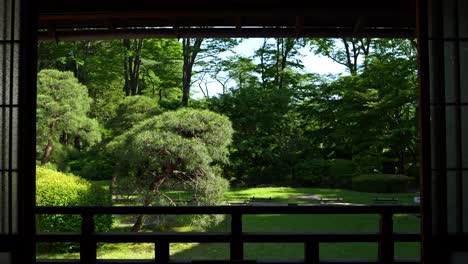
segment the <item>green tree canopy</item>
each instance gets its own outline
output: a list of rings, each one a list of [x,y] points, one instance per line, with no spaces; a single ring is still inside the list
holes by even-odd
[[[108,149],[117,158],[122,176],[118,178],[117,187],[130,187],[143,197],[143,205],[147,206],[152,205],[156,198],[171,202],[170,198],[164,195],[160,188],[166,183],[175,182],[186,184],[197,191],[201,197],[211,195],[211,190],[205,185],[211,183],[219,183],[219,176],[215,164],[227,161],[228,146],[231,142],[233,132],[231,124],[227,117],[205,110],[182,109],[177,111],[170,111],[142,122],[110,143]],[[143,221],[140,217],[132,228],[136,231],[140,229]],[[198,184],[203,182],[204,188],[197,189]]]
[[[154,116],[161,113],[159,106],[155,99],[145,96],[136,95],[138,96],[129,96],[122,99],[116,108],[116,114],[108,123],[108,127],[113,130],[115,135],[120,135],[130,129],[136,124],[144,120]]]
[[[42,153],[41,164],[49,162],[50,160],[54,145],[59,141],[60,136],[65,135],[69,135],[80,138],[83,143],[89,145],[93,145],[101,140],[101,136],[98,122],[94,119],[89,118],[87,115],[90,109],[90,105],[92,101],[89,97],[87,88],[83,85],[74,77],[72,72],[64,72],[46,69],[38,73],[37,98],[38,103],[37,114],[37,152]]]

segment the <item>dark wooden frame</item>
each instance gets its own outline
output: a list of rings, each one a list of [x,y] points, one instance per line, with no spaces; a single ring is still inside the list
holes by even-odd
[[[38,1],[25,0],[21,0],[21,39],[20,60],[19,101],[20,107],[18,123],[20,128],[19,135],[18,166],[19,170],[18,191],[19,223],[20,247],[16,248],[16,252],[17,259],[12,263],[34,263],[36,257],[35,244],[35,227],[36,189],[35,179],[36,167],[36,162],[34,154],[36,150],[36,110],[37,100],[36,96],[37,92],[36,88],[37,72],[37,55]]]
[[[103,34],[114,38],[118,33],[129,37],[129,32],[118,26],[125,26],[115,22],[108,13],[93,13],[92,16],[110,21],[104,31],[90,30],[86,22],[90,20],[84,15],[96,4],[89,0],[74,1],[47,0],[41,1],[41,8],[49,8],[40,10],[35,0],[22,0],[21,53],[20,89],[19,102],[20,107],[19,118],[20,130],[19,168],[18,172],[19,176],[19,235],[8,237],[0,242],[0,249],[16,248],[17,256],[14,263],[35,263],[35,226],[34,219],[36,213],[45,213],[64,209],[35,208],[35,159],[33,153],[35,153],[36,67],[36,49],[37,37],[52,40],[74,38],[64,30],[63,22],[84,23],[89,29],[77,32],[79,38],[87,37],[92,38]],[[405,4],[409,6],[400,12],[403,21],[414,15],[413,2],[399,0],[390,4],[382,13],[376,13],[376,6],[382,8],[380,3],[368,0],[358,1],[364,4],[370,4],[371,8],[366,10],[361,7],[351,9],[345,4],[353,1],[338,1],[346,6],[337,5],[337,14],[342,16],[337,21],[345,26],[339,30],[322,27],[314,20],[310,26],[303,20],[311,9],[290,8],[301,1],[288,1],[288,11],[279,7],[269,10],[260,10],[253,5],[251,10],[240,10],[231,6],[235,1],[229,1],[217,7],[229,9],[230,21],[226,20],[227,27],[220,30],[205,30],[181,29],[184,25],[178,25],[169,30],[161,29],[149,33],[162,36],[167,34],[173,37],[189,36],[193,34],[227,36],[285,36],[289,37],[312,36],[320,37],[367,36],[388,36],[411,37],[414,32],[414,25],[400,26],[398,30],[377,31],[366,25],[366,16],[390,17],[398,11],[393,7]],[[427,1],[417,0],[418,28],[420,79],[420,131],[421,175],[431,175],[431,163],[429,93],[428,67],[427,18]],[[428,257],[433,250],[432,223],[431,181],[421,176],[422,214],[422,252],[423,261],[430,261]],[[104,212],[108,209],[83,209],[73,208],[69,210],[78,210],[84,217],[83,231],[88,239],[96,239],[92,233],[91,223],[89,214]],[[251,20],[242,18],[256,12],[266,16],[280,12],[292,15],[288,18],[273,21],[259,17]],[[140,10],[124,10],[119,12],[141,14],[127,26],[144,25],[153,18],[142,15]],[[234,233],[239,234],[240,216],[253,210],[258,214],[262,209],[257,208],[253,209],[238,207],[243,209],[231,209],[227,210],[247,210],[232,214],[238,223],[232,229]],[[318,243],[308,243],[305,258],[310,259],[309,263],[317,263],[316,255],[307,252],[316,252]],[[381,228],[388,240],[390,218],[383,212]],[[326,0],[320,3],[314,2],[316,15],[326,13],[327,7]],[[249,24],[262,24],[271,28],[246,29],[242,27]],[[112,14],[117,14],[119,8],[125,7],[123,0],[113,0],[116,8]],[[344,210],[334,207],[328,209],[312,209],[313,213],[326,212],[336,209],[338,213]],[[202,10],[188,10],[185,14],[210,15]],[[76,12],[63,13],[59,18],[53,16],[70,7]],[[368,23],[391,22],[392,18],[381,20],[373,18]],[[375,209],[352,209],[354,214],[363,210],[379,210]],[[299,207],[301,209],[283,209],[292,214],[292,210],[307,210]],[[147,6],[151,1],[156,9],[155,1],[144,0]],[[146,212],[139,209],[131,209],[130,212]],[[37,239],[50,239],[46,236],[38,235]],[[464,236],[454,242],[466,242]],[[37,35],[37,28],[47,30]],[[221,2],[204,0],[198,2],[207,3]],[[142,37],[149,32],[144,30],[139,33]],[[232,252],[241,252],[240,246]],[[60,22],[57,27],[51,21]],[[284,210],[279,208],[276,212],[280,213]],[[344,14],[356,13],[349,17]],[[157,7],[161,8],[161,3],[157,2]],[[195,23],[203,23],[203,18]],[[312,234],[309,239],[318,237]],[[213,208],[209,210],[226,210]],[[160,20],[166,23],[171,20]],[[244,15],[236,16],[236,12]],[[39,22],[35,19],[43,17]],[[134,35],[139,32],[132,30]],[[185,16],[182,11],[179,16]],[[171,8],[170,3],[167,8]]]
[[[420,161],[420,174],[421,216],[421,231],[422,235],[421,248],[421,258],[422,263],[427,264],[431,263],[432,245],[432,184],[430,176],[432,175],[431,156],[431,124],[429,80],[428,35],[428,15],[427,17],[428,4],[428,0],[417,0],[416,12],[417,16],[416,22],[418,45],[418,60],[419,70],[418,74],[419,82],[419,135],[420,141],[419,145]],[[425,175],[429,176],[423,177]]]

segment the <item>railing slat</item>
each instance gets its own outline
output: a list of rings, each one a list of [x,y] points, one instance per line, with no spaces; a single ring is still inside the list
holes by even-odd
[[[393,236],[393,214],[388,212],[382,212],[380,220],[380,230],[381,238],[379,244],[379,263],[384,264],[393,264],[394,260],[394,241],[392,240]]]
[[[243,248],[242,233],[242,214],[238,213],[235,213],[231,215],[231,234],[232,234],[230,246],[230,255],[231,261],[242,261],[244,256]]]
[[[164,240],[158,240],[155,246],[155,260],[156,264],[167,264],[169,263],[170,255],[170,245],[168,241]]]
[[[319,264],[320,262],[320,256],[319,251],[320,253],[319,247],[319,243],[315,241],[307,241],[304,245],[304,251],[305,249],[304,255],[305,263],[308,264]]]
[[[80,256],[81,264],[95,264],[97,259],[96,252],[96,243],[93,238],[93,234],[95,229],[94,220],[94,214],[86,212],[82,214],[82,224],[81,228],[82,232],[81,234],[80,249]]]

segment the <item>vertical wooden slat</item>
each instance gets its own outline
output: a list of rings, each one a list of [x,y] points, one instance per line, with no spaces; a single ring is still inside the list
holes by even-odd
[[[170,257],[170,245],[168,241],[160,240],[159,239],[155,246],[155,260],[156,264],[165,264],[169,263]]]
[[[237,212],[231,215],[231,231],[232,239],[230,245],[230,257],[231,261],[242,261],[244,256],[243,248],[242,233],[242,214]]]
[[[394,260],[394,243],[392,238],[393,232],[393,216],[391,212],[383,211],[380,217],[380,236],[381,236],[379,244],[379,250],[378,254],[379,254],[378,258],[380,264],[393,264]]]
[[[305,263],[308,264],[319,264],[320,262],[319,243],[315,241],[307,241],[304,245],[304,253]]]
[[[456,149],[454,150],[457,154],[456,163],[456,173],[457,187],[455,191],[457,196],[457,232],[461,233],[463,229],[463,169],[462,171],[463,163],[462,152],[463,148],[462,123],[462,107],[460,77],[460,55],[459,22],[459,18],[457,14],[457,3],[460,1],[454,1],[453,14],[452,18],[454,26],[455,47],[454,52],[454,62],[455,68],[453,73],[453,77],[454,81],[456,102],[456,125],[455,129],[457,134],[456,135],[457,139],[456,140],[458,144]]]
[[[18,263],[33,263],[36,259],[35,253],[36,247],[35,238],[32,234],[36,234],[35,213],[36,202],[35,197],[36,192],[35,183],[35,154],[36,138],[36,109],[37,45],[37,28],[38,6],[41,1],[29,0],[19,0],[19,16],[17,20],[21,22],[17,35],[20,46],[19,55],[18,84],[17,98],[18,110],[18,216],[18,232],[21,238],[21,252]]]
[[[97,258],[96,253],[97,247],[96,243],[92,237],[95,229],[94,219],[94,215],[88,212],[84,212],[82,215],[81,237],[80,248],[80,260],[81,264],[95,264]]]
[[[5,165],[5,161],[7,160],[7,154],[5,150],[8,135],[6,134],[7,126],[6,109],[7,111],[7,98],[8,92],[7,87],[7,71],[8,67],[7,52],[8,43],[7,38],[7,26],[9,18],[7,4],[7,0],[2,0],[0,3],[3,12],[0,15],[2,19],[1,23],[2,23],[0,35],[2,36],[1,40],[0,53],[1,64],[0,69],[0,98],[2,99],[0,103],[1,107],[0,108],[0,170],[1,168],[0,178],[0,233],[7,234],[9,229],[8,224],[8,219],[7,215],[8,209],[8,185],[7,181],[8,169]]]
[[[10,78],[9,87],[9,105],[10,103],[9,112],[9,129],[8,134],[9,138],[8,143],[8,169],[9,167],[8,176],[9,180],[8,181],[9,187],[8,185],[9,194],[8,194],[10,203],[9,206],[9,233],[11,234],[14,232],[13,227],[13,221],[17,221],[17,219],[13,219],[13,197],[17,192],[17,190],[13,190],[12,156],[14,155],[13,150],[13,110],[12,103],[13,105],[13,93],[15,81],[14,79],[14,68],[18,67],[19,61],[15,61],[15,50],[16,46],[15,39],[15,28],[16,14],[15,10],[16,0],[11,0],[10,27],[10,51],[9,80]]]

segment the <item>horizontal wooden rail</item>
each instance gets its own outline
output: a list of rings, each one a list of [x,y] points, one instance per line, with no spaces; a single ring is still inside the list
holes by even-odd
[[[233,263],[228,260],[171,260],[168,264],[228,264]],[[153,264],[156,262],[153,260],[97,260],[96,263],[99,264]],[[379,261],[365,260],[325,260],[319,262],[322,264],[379,264]],[[261,264],[304,264],[304,261],[300,260],[278,260],[274,261],[270,260],[260,260],[256,261],[251,261],[237,262],[248,264],[252,263]],[[37,260],[37,264],[79,264],[81,260]],[[420,261],[414,260],[397,260],[393,263],[398,264],[420,264]]]
[[[107,215],[111,214],[116,215],[135,215],[139,214],[158,215],[188,215],[192,214],[196,215],[213,214],[232,214],[239,213],[243,215],[250,214],[380,214],[384,213],[397,214],[419,214],[420,210],[419,206],[391,205],[372,205],[368,206],[352,205],[328,205],[324,206],[320,205],[274,206],[260,206],[248,205],[246,206],[175,206],[171,207],[167,206],[154,206],[150,207],[136,206],[110,206],[106,207],[94,206],[81,207],[77,206],[73,207],[36,207],[35,214],[73,214],[80,215],[84,213],[89,213],[95,215]]]
[[[319,242],[331,243],[358,242],[377,242],[382,234],[378,233],[292,233],[294,232],[283,233],[263,232],[259,233],[243,232],[241,240],[247,243],[265,243],[269,242],[303,243],[304,241],[311,240]],[[232,237],[230,233],[216,233],[184,232],[176,233],[170,232],[166,233],[150,232],[142,233],[96,233],[92,236],[100,242],[111,242],[115,243],[124,242],[155,242],[159,240],[168,241],[172,243],[179,242],[189,243],[190,242],[198,242],[227,243],[231,241]],[[36,236],[37,240],[44,242],[79,242],[81,238],[81,233],[58,233],[48,232],[46,233],[38,233]],[[394,233],[392,236],[392,241],[399,242],[416,242],[420,241],[420,233]]]
[[[419,214],[419,207],[413,206],[390,205],[354,206],[323,206],[319,205],[311,206],[297,206],[215,206],[211,207],[201,206],[152,207],[36,207],[36,215],[61,214],[70,214],[81,215],[82,219],[81,233],[61,233],[49,232],[36,234],[36,242],[75,242],[80,243],[80,260],[37,260],[36,263],[44,264],[63,263],[97,264],[150,263],[163,264],[190,263],[194,264],[201,263],[211,264],[226,263],[234,264],[273,263],[335,264],[344,263],[350,264],[371,263],[385,264],[402,263],[419,263],[419,260],[396,260],[394,256],[394,242],[420,242],[420,233],[397,233],[393,231],[393,215],[398,214]],[[344,233],[288,232],[243,232],[242,223],[242,215],[261,215],[263,214],[331,214],[335,215],[346,214],[369,214],[380,215],[380,227],[379,232]],[[125,232],[107,232],[103,233],[95,232],[94,217],[98,215],[191,215],[222,214],[231,216],[231,228],[230,232]],[[230,258],[226,260],[172,260],[169,256],[170,243],[180,243],[182,242],[215,243],[223,243],[230,244]],[[320,243],[348,243],[351,242],[373,242],[379,245],[378,260],[324,260],[319,257]],[[244,249],[245,243],[304,243],[304,260],[244,260]],[[149,242],[155,244],[155,260],[101,260],[96,258],[97,243],[124,243],[127,242]]]

